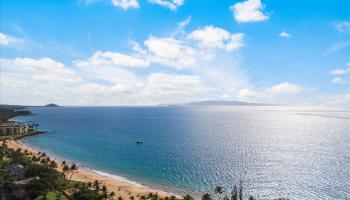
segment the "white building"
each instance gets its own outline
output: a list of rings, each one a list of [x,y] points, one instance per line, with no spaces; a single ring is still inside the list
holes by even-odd
[[[24,134],[28,133],[29,129],[29,127],[26,123],[8,122],[6,123],[0,123],[0,135],[5,135]]]

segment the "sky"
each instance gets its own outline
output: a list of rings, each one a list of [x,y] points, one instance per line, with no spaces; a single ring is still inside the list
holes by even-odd
[[[344,107],[350,107],[350,0],[344,0],[196,0],[59,0],[55,1],[39,0],[1,0],[0,5],[0,104],[40,105],[55,103],[61,105],[90,106],[145,105],[170,104],[206,100],[229,100],[297,105],[318,105]]]

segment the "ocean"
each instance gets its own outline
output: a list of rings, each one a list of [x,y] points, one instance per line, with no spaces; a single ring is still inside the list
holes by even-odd
[[[116,178],[181,194],[187,193],[198,195],[204,192],[212,192],[215,186],[222,186],[228,194],[235,185],[242,181],[245,193],[261,199],[271,199],[282,197],[293,199],[350,199],[350,111],[339,109],[265,106],[240,106],[235,107],[40,107],[29,107],[35,115],[16,118],[23,121],[34,121],[39,123],[39,129],[48,133],[22,139],[25,144],[44,151],[50,154],[79,164],[96,172]],[[136,140],[142,140],[143,144],[136,144]]]

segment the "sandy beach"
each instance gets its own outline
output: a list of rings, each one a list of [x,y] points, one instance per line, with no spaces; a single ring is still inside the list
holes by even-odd
[[[174,195],[174,194],[160,190],[155,189],[125,181],[120,180],[105,176],[89,170],[80,167],[72,177],[72,180],[80,181],[85,182],[92,182],[98,180],[101,184],[106,186],[110,192],[113,191],[115,192],[116,196],[120,196],[124,199],[129,199],[130,196],[134,196],[147,195],[151,192],[156,193],[161,197]],[[12,149],[16,149],[21,148],[22,150],[26,150],[34,155],[38,155],[38,151],[34,149],[27,146],[20,141],[16,140],[7,140],[8,147]],[[53,159],[60,165],[56,170],[61,171],[60,163],[63,161],[57,159]]]

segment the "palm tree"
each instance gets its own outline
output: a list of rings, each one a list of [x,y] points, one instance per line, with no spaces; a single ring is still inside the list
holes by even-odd
[[[239,190],[239,200],[243,200],[243,190],[242,181],[240,181]]]
[[[158,200],[158,198],[159,198],[157,193],[155,193],[151,198],[151,200]]]
[[[176,196],[172,195],[171,195],[169,199],[170,200],[176,200],[177,199]]]
[[[93,186],[95,190],[95,191],[99,191],[100,187],[100,182],[99,184],[98,180],[95,180],[93,184]]]
[[[116,194],[112,191],[113,192],[109,193],[108,197],[109,199],[113,199],[115,195]]]
[[[188,194],[184,196],[183,199],[184,200],[194,200],[194,198]]]
[[[210,194],[209,193],[205,193],[202,197],[202,200],[212,200],[212,198]]]
[[[147,199],[143,194],[141,197],[140,195],[140,200],[146,200]]]
[[[51,161],[50,162],[50,167],[53,169],[57,168],[57,163],[53,160]]]
[[[44,166],[45,165],[47,164],[47,159],[43,158],[40,160],[40,164],[41,162]]]
[[[65,164],[64,166],[63,164],[62,171],[62,175],[66,178],[65,174],[70,170],[69,166]]]
[[[147,197],[148,199],[152,198],[153,194],[154,193],[150,192]]]
[[[106,185],[103,185],[101,189],[102,192],[105,193],[107,192],[107,188]]]
[[[223,198],[223,200],[230,200],[228,196],[226,194]]]
[[[237,186],[235,185],[231,193],[231,200],[238,200],[238,197]]]
[[[69,171],[71,174],[69,178],[70,181],[75,171],[78,170],[78,166],[77,168],[76,164],[72,164],[69,170]]]
[[[216,186],[214,190],[214,193],[221,194],[224,192],[223,188],[220,186]]]

